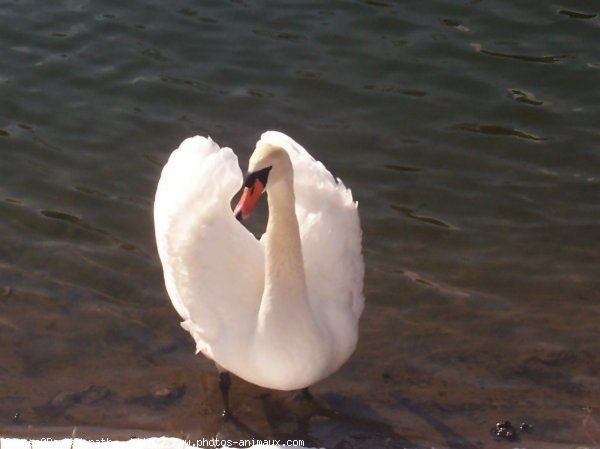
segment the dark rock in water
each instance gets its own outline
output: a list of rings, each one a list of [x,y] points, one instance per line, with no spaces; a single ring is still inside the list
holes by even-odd
[[[78,403],[84,405],[93,405],[103,401],[111,396],[111,391],[106,387],[93,385],[88,388],[82,392],[78,393]]]
[[[46,405],[35,408],[36,413],[43,415],[53,416],[57,416],[61,414],[71,407],[78,405],[90,406],[98,404],[112,396],[112,392],[107,387],[92,385],[86,389],[79,392],[61,392],[54,396]]]
[[[132,404],[141,405],[154,408],[163,408],[177,403],[184,397],[187,388],[185,384],[175,384],[177,385],[161,386],[156,387],[152,393],[141,396],[134,397],[126,401]]]
[[[517,431],[512,425],[510,421],[507,420],[496,423],[495,427],[491,429],[492,434],[497,440],[504,439],[511,441],[516,441],[518,437]]]
[[[109,397],[111,395],[111,391],[107,387],[92,385],[85,390],[78,392],[62,392],[58,394],[50,400],[49,405],[58,408],[67,408],[77,404],[88,405],[93,405],[98,403]]]
[[[510,421],[504,420],[496,423],[495,427],[490,430],[495,439],[499,440],[504,439],[510,441],[514,441],[518,440],[519,435],[517,429],[512,425]],[[519,427],[519,431],[528,433],[532,431],[533,427],[530,423],[522,422]]]
[[[162,400],[169,401],[181,399],[184,395],[187,387],[183,384],[181,385],[173,385],[165,387],[160,387],[154,390],[154,397]]]
[[[78,393],[74,392],[60,392],[49,401],[48,406],[57,409],[62,408],[60,409],[65,409],[70,407],[78,403],[79,397]]]
[[[524,432],[531,432],[533,431],[533,427],[531,424],[524,422],[520,425],[519,429]]]

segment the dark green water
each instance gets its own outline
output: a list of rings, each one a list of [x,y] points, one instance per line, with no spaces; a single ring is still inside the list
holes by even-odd
[[[212,364],[193,356],[193,347],[166,295],[153,237],[152,202],[162,163],[186,136],[206,134],[237,151],[243,168],[262,130],[275,129],[289,133],[349,186],[360,203],[364,240],[367,303],[357,353],[342,370],[313,389],[338,414],[310,412],[304,422],[283,398],[237,381],[232,392],[241,423],[263,435],[295,434],[326,447],[540,447],[598,447],[600,440],[600,340],[600,132],[600,6],[596,2],[432,1],[395,2],[384,0],[316,2],[184,1],[172,2],[0,1],[0,432],[4,435],[70,434],[75,425],[97,435],[159,434],[213,436],[219,429],[219,399]],[[520,442],[497,443],[489,429],[504,419],[533,424],[532,433],[520,432]],[[250,226],[261,228],[261,216]]]

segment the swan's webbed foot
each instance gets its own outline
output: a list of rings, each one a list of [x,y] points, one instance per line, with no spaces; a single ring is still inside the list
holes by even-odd
[[[231,383],[230,376],[228,372],[219,372],[219,388],[221,392],[224,407],[222,415],[225,420],[228,420],[234,416],[230,408],[229,403],[229,391]]]

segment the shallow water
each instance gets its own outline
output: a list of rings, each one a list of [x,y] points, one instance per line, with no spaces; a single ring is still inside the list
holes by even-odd
[[[301,436],[326,447],[523,447],[600,446],[599,241],[600,194],[598,5],[591,2],[441,1],[399,3],[385,0],[310,2],[181,1],[174,2],[0,1],[0,151],[0,289],[0,433],[15,435],[70,435],[73,425],[92,434],[161,434],[207,436],[230,432]],[[360,207],[364,236],[367,302],[358,350],[341,371],[313,388],[322,405],[300,406],[279,395],[234,380],[233,403],[241,422],[223,427],[217,415],[220,405],[212,364],[194,355],[191,339],[178,327],[178,317],[167,299],[153,239],[152,200],[162,163],[185,136],[206,134],[237,151],[243,168],[259,134],[269,128],[289,133],[351,187]],[[534,425],[515,442],[497,443],[489,432],[497,421]],[[258,231],[265,218],[259,215],[249,226]]]

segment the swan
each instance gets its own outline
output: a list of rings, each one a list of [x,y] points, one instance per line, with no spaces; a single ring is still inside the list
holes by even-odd
[[[285,391],[302,390],[338,370],[354,351],[358,337],[358,322],[364,306],[363,286],[364,266],[361,249],[362,234],[357,205],[348,189],[293,139],[280,132],[270,131],[263,133],[249,161],[245,181],[236,156],[230,148],[220,147],[209,137],[196,136],[186,139],[171,155],[162,171],[155,196],[154,217],[157,246],[163,269],[166,289],[174,307],[182,319],[182,327],[190,333],[196,344],[196,351],[213,360],[219,371],[219,382],[224,404],[224,416],[231,416],[228,399],[230,372],[247,381],[262,387]],[[259,240],[240,223],[251,213],[263,190],[267,193],[269,214],[266,231]],[[240,201],[232,213],[231,200],[243,184],[243,191]]]

